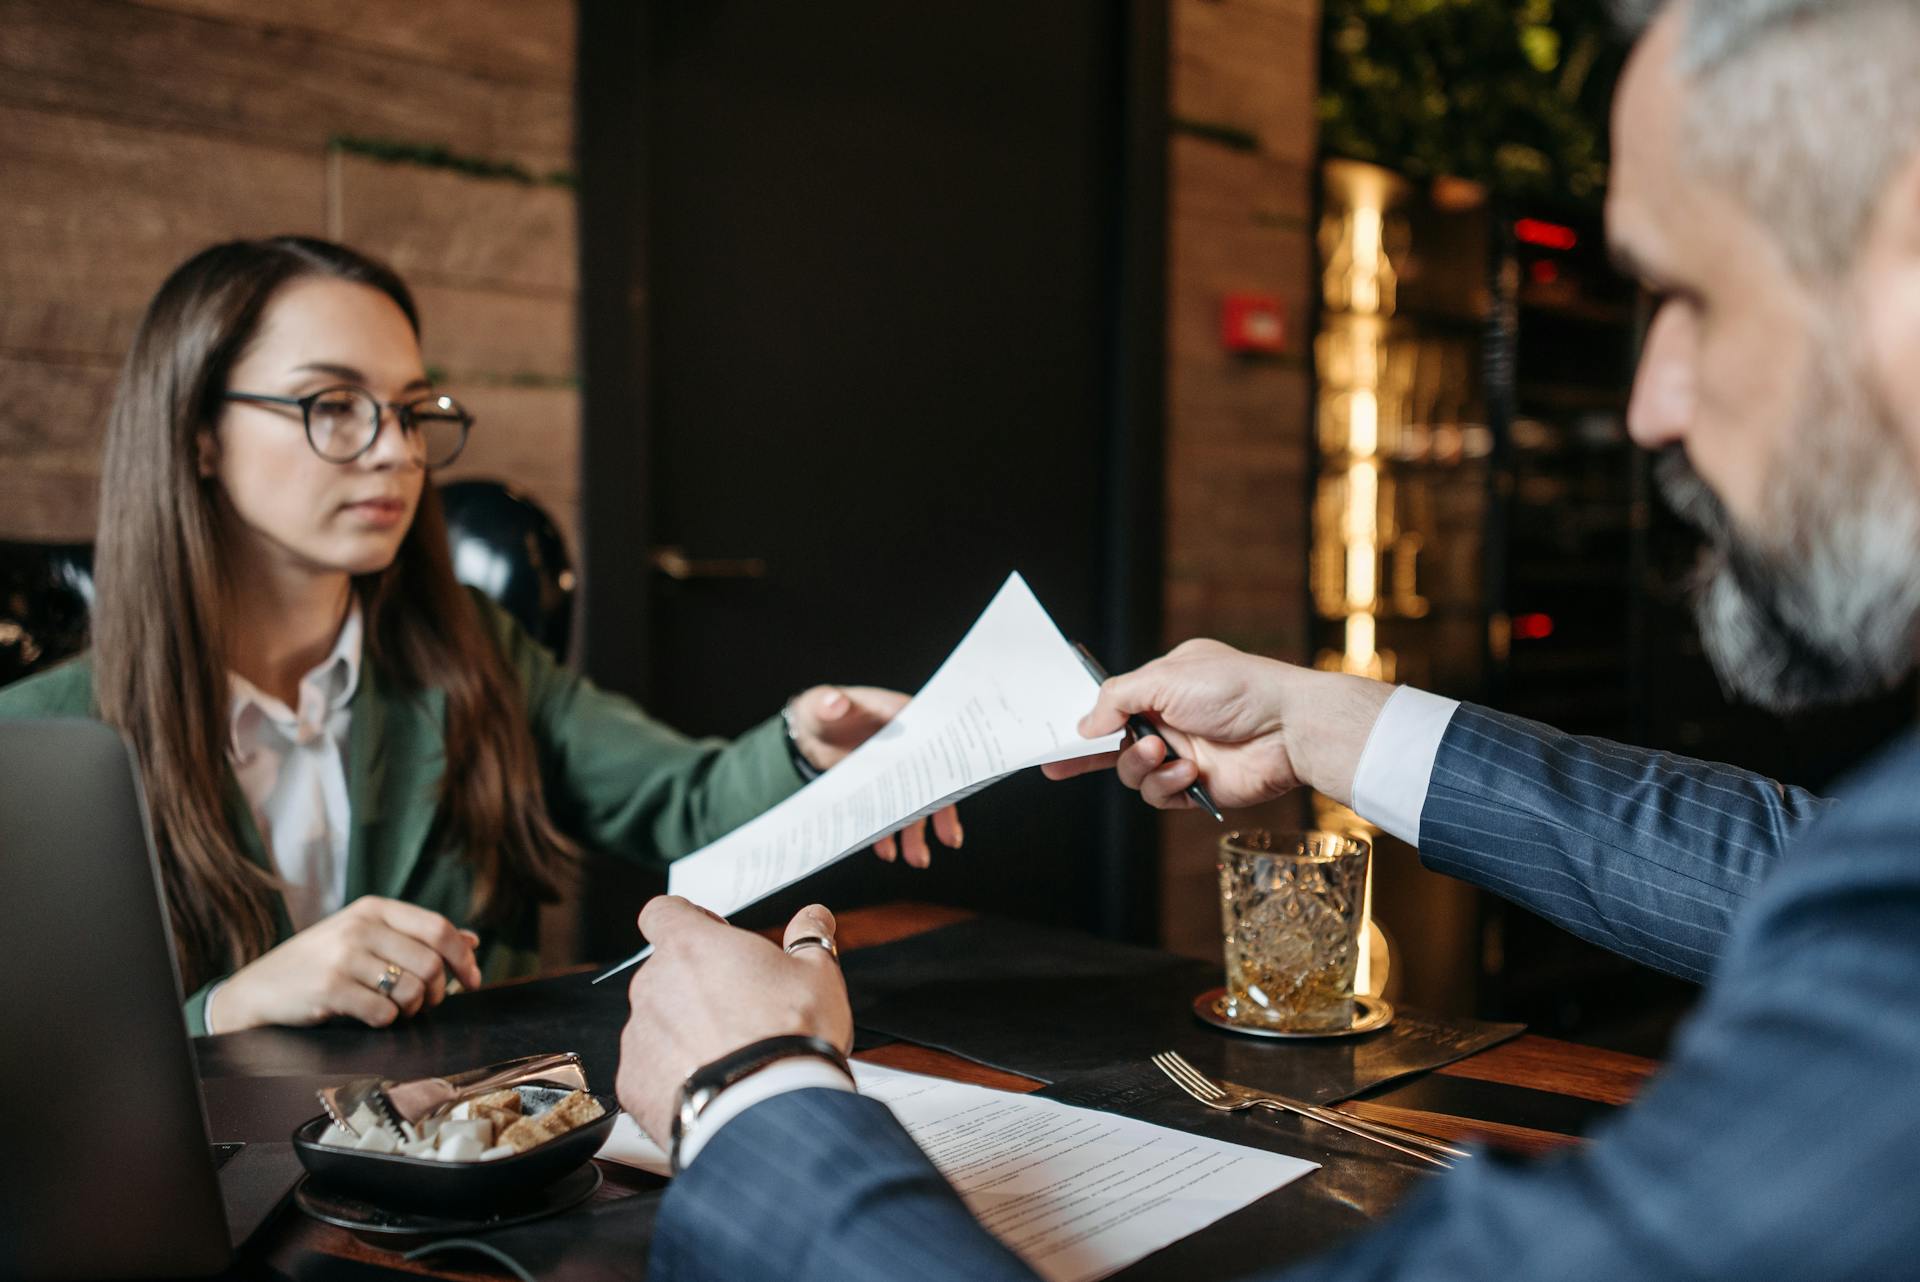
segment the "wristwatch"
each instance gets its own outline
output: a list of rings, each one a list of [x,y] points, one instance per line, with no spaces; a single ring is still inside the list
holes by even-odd
[[[812,763],[800,748],[794,729],[792,703],[791,699],[782,707],[781,714],[789,759],[804,782],[812,782],[825,772]]]
[[[845,1055],[823,1038],[805,1035],[782,1035],[754,1042],[695,1070],[680,1085],[676,1094],[669,1153],[671,1171],[676,1175],[681,1172],[681,1142],[703,1111],[727,1088],[781,1060],[796,1057],[821,1058],[852,1078],[852,1073]]]

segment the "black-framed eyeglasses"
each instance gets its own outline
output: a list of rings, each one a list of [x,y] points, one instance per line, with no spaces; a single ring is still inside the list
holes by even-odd
[[[300,398],[230,391],[223,395],[224,401],[296,407],[301,411],[305,432],[311,448],[324,460],[338,464],[350,463],[373,449],[388,409],[401,430],[415,445],[426,468],[445,467],[462,452],[475,417],[451,397],[433,393],[402,403],[383,403],[368,390],[347,384],[323,388]]]

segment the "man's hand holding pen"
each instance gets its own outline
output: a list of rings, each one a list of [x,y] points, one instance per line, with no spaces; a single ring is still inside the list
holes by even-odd
[[[1136,740],[1118,753],[1044,766],[1048,778],[1063,779],[1112,766],[1124,784],[1161,810],[1193,808],[1187,790],[1202,782],[1221,808],[1257,805],[1304,784],[1343,804],[1350,800],[1355,767],[1392,686],[1360,677],[1316,671],[1246,654],[1213,640],[1194,640],[1133,671],[1104,681],[1095,706],[1078,727],[1089,739],[1123,729],[1130,717],[1146,715],[1159,732]]]
[[[1162,743],[1156,768],[1172,765],[1181,758],[1168,744],[1160,728],[1140,712],[1131,712],[1125,717],[1124,728],[1132,743],[1139,744],[1151,739]],[[1224,823],[1224,816],[1202,782],[1197,778],[1185,788],[1185,798],[1217,821]],[[1074,648],[1084,666],[1095,681],[1103,685],[1109,681],[1109,674],[1084,644],[1075,644]]]

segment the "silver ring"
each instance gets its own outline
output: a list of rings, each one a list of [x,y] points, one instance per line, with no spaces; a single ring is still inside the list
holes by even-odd
[[[386,967],[385,972],[377,982],[376,987],[382,996],[390,998],[393,990],[404,972],[396,965],[389,963]]]
[[[785,952],[790,956],[795,955],[803,949],[816,947],[822,949],[837,962],[839,958],[838,946],[831,937],[818,934],[810,934],[798,937],[785,945]]]

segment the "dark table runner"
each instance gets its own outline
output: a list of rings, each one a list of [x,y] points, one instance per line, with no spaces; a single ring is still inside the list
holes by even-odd
[[[1205,1073],[1318,1103],[1341,1100],[1399,1077],[1440,1066],[1515,1036],[1525,1026],[1432,1016],[1401,1008],[1388,1028],[1351,1038],[1299,1040],[1255,1039],[1202,1025],[1191,1012],[1194,997],[1221,983],[1219,966],[1063,931],[980,917],[884,946],[848,953],[844,963],[860,1027],[1051,1083],[1177,1050]]]

